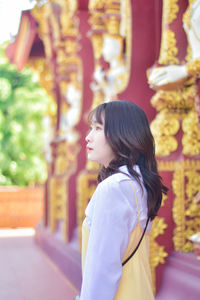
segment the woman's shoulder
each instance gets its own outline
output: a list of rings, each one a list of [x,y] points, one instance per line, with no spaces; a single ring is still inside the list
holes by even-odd
[[[124,181],[130,181],[134,184],[138,184],[138,182],[128,171],[128,170],[127,166],[123,166],[119,168],[119,172],[114,174],[113,174],[105,179],[101,182],[100,182],[98,186],[101,188],[114,187],[116,188],[122,184],[123,184]],[[137,172],[140,177],[141,175],[140,170],[138,166],[135,166],[134,168],[136,172]]]
[[[117,192],[121,192],[128,187],[131,188],[131,186],[131,185],[134,186],[137,190],[140,185],[139,185],[138,181],[131,176],[126,175],[128,174],[118,173],[116,173],[108,177],[98,184],[97,188],[97,192]],[[130,182],[131,184],[130,186]]]
[[[116,188],[118,187],[120,182],[126,180],[131,180],[131,176],[130,178],[128,175],[121,173],[116,173],[108,177],[98,184],[98,187],[101,189],[112,188]]]

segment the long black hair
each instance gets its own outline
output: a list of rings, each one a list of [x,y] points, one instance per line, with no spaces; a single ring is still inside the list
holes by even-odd
[[[154,139],[150,130],[147,118],[143,110],[137,105],[132,102],[123,100],[118,100],[105,103],[100,105],[89,114],[89,120],[95,119],[96,123],[104,124],[104,132],[107,140],[114,153],[115,157],[107,167],[101,167],[98,177],[98,182],[100,182],[112,174],[119,173],[119,166],[126,165],[132,177],[136,179],[141,186],[139,174],[133,169],[133,165],[138,165],[142,174],[144,185],[147,191],[148,199],[148,216],[152,221],[155,217],[160,207],[162,199],[162,193],[167,193],[168,188],[162,184],[162,180],[158,173],[157,164],[155,157],[155,148]]]

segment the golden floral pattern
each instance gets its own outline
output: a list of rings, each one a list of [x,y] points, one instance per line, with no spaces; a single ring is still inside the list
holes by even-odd
[[[160,53],[159,60],[158,59],[159,64],[168,65],[175,64],[179,64],[179,60],[176,56],[178,55],[178,49],[176,43],[175,33],[171,30],[169,29],[167,29],[163,31],[162,36]]]

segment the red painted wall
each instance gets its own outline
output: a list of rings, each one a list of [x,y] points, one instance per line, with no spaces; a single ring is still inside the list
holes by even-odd
[[[161,7],[162,2],[154,0],[155,1],[143,0],[136,0],[132,2],[132,49],[131,70],[131,74],[129,84],[126,90],[120,95],[120,99],[124,99],[129,100],[134,102],[143,108],[146,113],[148,117],[149,121],[151,121],[155,115],[155,111],[150,104],[150,100],[154,93],[153,89],[150,89],[147,81],[146,73],[147,69],[151,67],[157,59],[159,53],[160,41],[161,23],[162,5]]]

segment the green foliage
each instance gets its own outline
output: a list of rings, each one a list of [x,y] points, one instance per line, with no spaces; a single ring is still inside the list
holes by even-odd
[[[27,68],[20,72],[4,58],[1,49],[0,58],[0,185],[13,185],[26,186],[32,183],[43,183],[46,178],[46,166],[42,152],[44,143],[43,138],[44,131],[42,122],[49,103],[49,99],[46,93],[39,85],[35,74]]]

